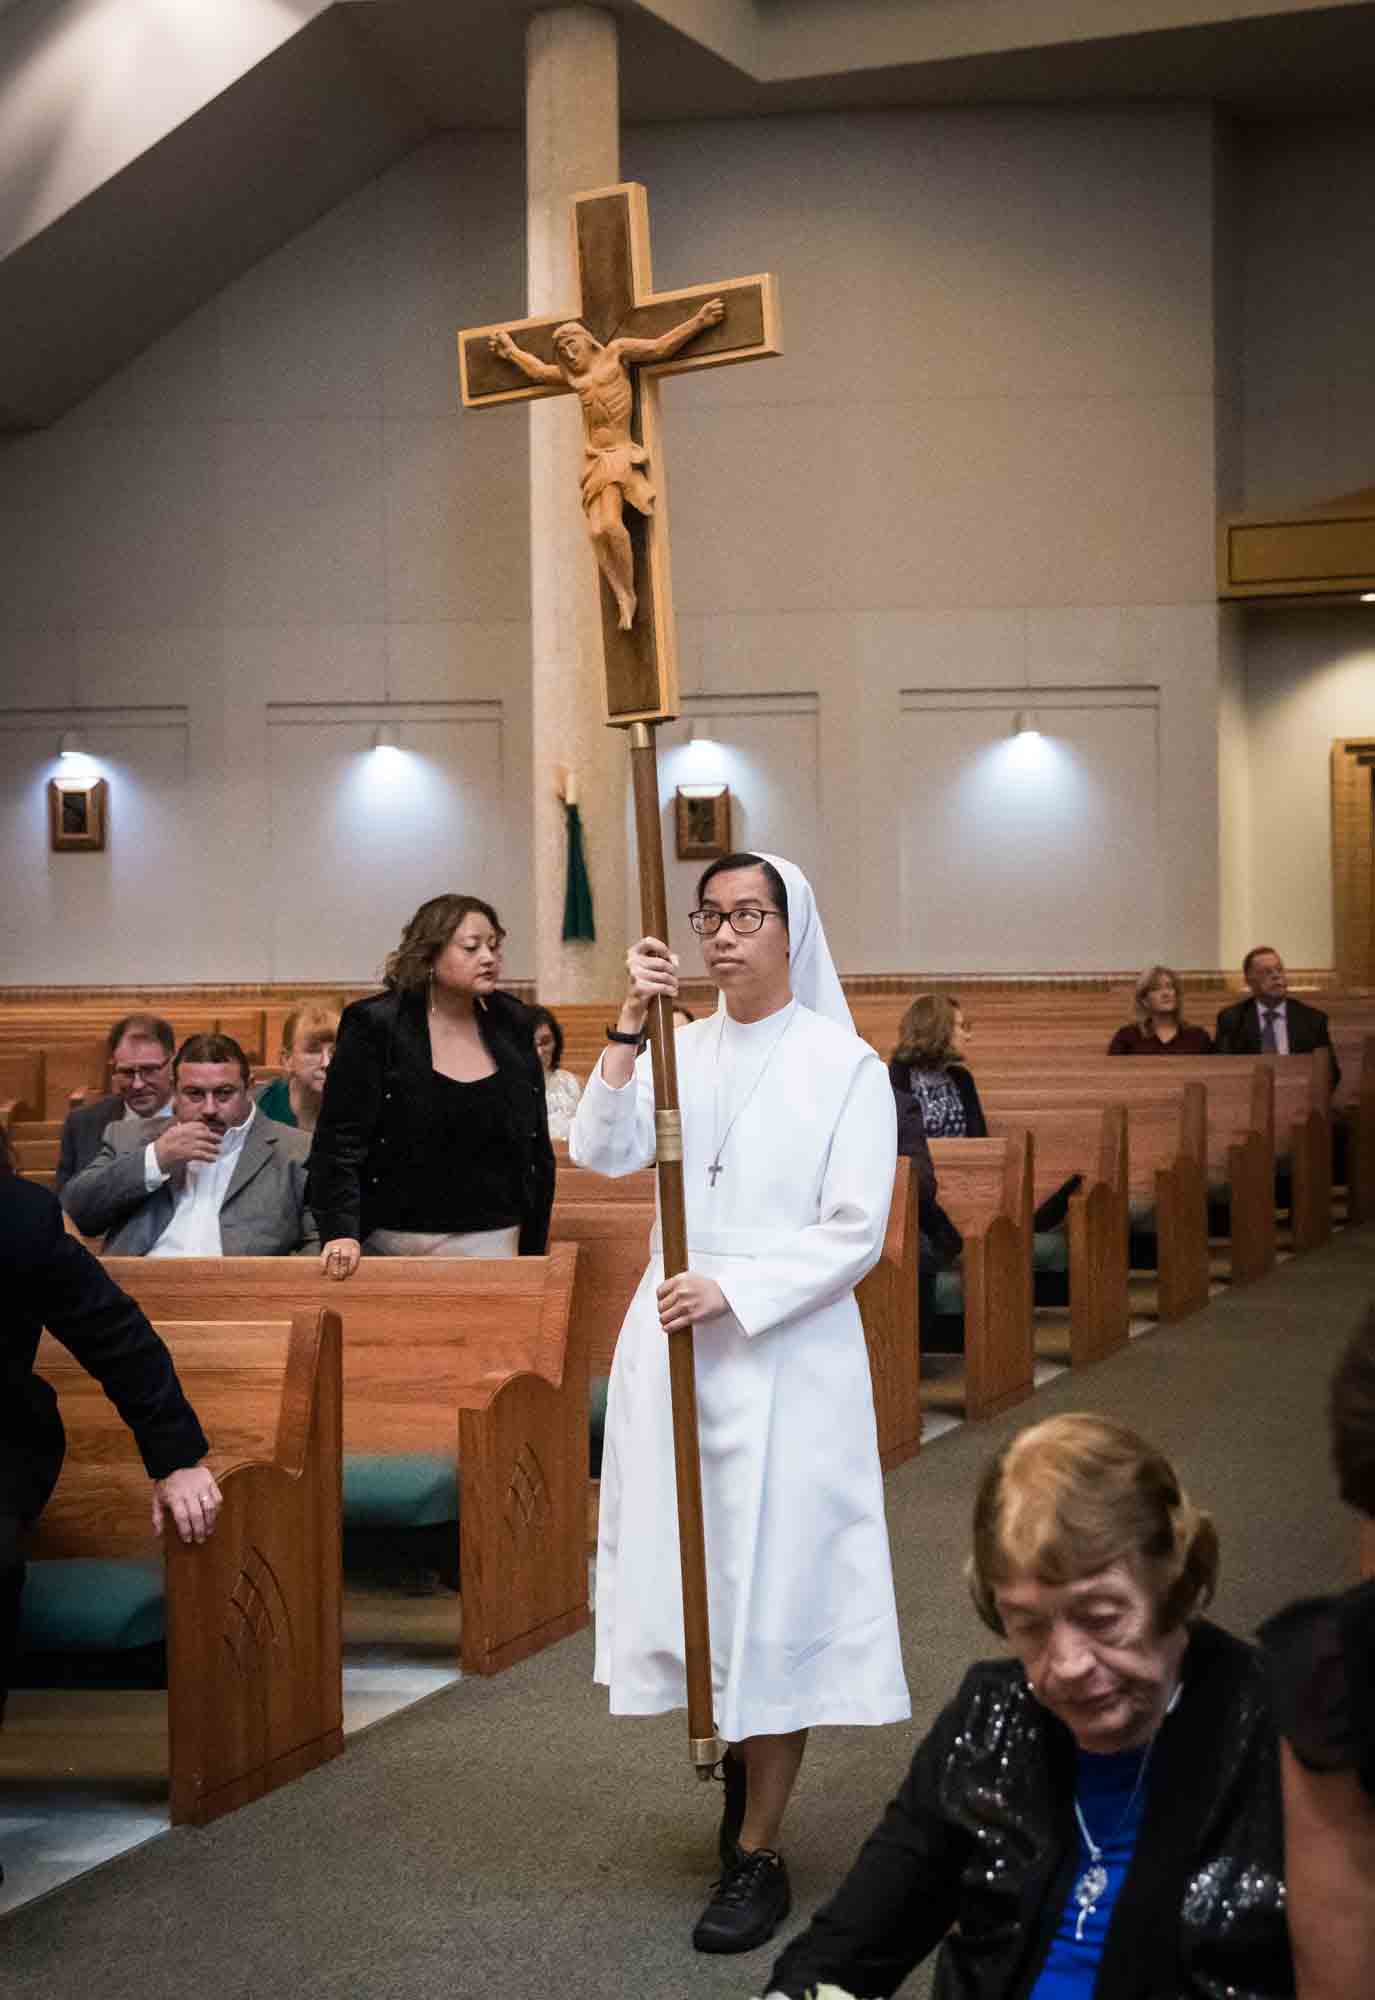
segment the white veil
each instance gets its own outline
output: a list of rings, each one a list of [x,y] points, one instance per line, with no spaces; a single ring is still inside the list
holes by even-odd
[[[813,891],[807,878],[795,864],[777,855],[754,850],[775,868],[785,885],[788,907],[791,989],[795,998],[808,1008],[854,1033],[854,1022],[829,950]],[[725,1007],[723,994],[718,1001],[718,1009]]]

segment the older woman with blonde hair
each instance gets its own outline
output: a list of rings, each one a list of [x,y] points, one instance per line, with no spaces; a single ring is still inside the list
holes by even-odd
[[[837,1893],[779,1958],[766,1992],[796,2000],[827,1985],[861,1996],[892,1995],[919,1961],[939,1946],[933,2000],[1222,2000],[1272,2000],[1295,1992],[1286,1921],[1278,1741],[1258,1655],[1202,1616],[1216,1585],[1219,1545],[1211,1519],[1189,1499],[1169,1461],[1136,1433],[1109,1418],[1083,1414],[1050,1418],[1015,1437],[987,1467],[975,1500],[969,1582],[978,1614],[1007,1644],[1011,1657],[975,1665],[920,1747],[904,1783]]]
[[[1214,1052],[1213,1040],[1205,1029],[1185,1022],[1183,1015],[1183,989],[1178,974],[1163,964],[1153,964],[1140,975],[1134,989],[1136,1020],[1115,1031],[1107,1051],[1108,1055],[1208,1055]]]

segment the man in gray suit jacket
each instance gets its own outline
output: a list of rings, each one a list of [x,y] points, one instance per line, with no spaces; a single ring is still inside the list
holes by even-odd
[[[309,1136],[261,1116],[251,1099],[249,1065],[237,1043],[222,1034],[191,1036],[174,1057],[172,1119],[122,1119],[108,1126],[96,1159],[63,1190],[62,1203],[83,1235],[103,1235],[107,1254],[169,1256],[314,1254],[320,1249],[318,1231],[304,1200]]]

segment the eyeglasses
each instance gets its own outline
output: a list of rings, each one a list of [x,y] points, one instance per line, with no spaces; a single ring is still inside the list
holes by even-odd
[[[698,936],[714,937],[726,921],[737,935],[749,935],[759,932],[767,916],[781,919],[781,913],[773,910],[745,907],[727,913],[714,910],[698,909],[689,914],[689,925]]]
[[[166,1069],[168,1060],[164,1058],[161,1062],[132,1065],[121,1065],[112,1068],[112,1077],[127,1083],[150,1081],[156,1078]]]

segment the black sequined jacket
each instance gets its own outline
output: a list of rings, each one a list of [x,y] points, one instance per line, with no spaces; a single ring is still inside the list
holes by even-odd
[[[1074,1744],[1069,1732],[1033,1699],[1017,1662],[976,1664],[915,1755],[909,1775],[836,1894],[783,1953],[763,1991],[798,1999],[825,1981],[865,2000],[894,1993],[916,1964],[940,1944],[932,2000],[1017,2000],[1035,1985],[1081,1859],[1073,1812]],[[1262,1664],[1252,1649],[1205,1621],[1191,1633],[1182,1671],[1182,1697],[1155,1740],[1137,1849],[1111,1919],[1094,1989],[1096,2000],[1275,2000],[1295,1992],[1284,1910],[1282,1817],[1277,1742]]]

